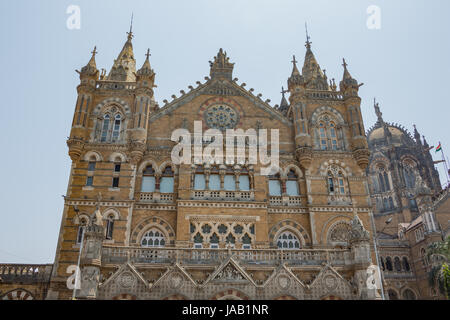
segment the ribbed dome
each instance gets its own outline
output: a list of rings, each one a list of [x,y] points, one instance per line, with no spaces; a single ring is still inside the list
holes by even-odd
[[[378,140],[376,139],[381,139],[385,138],[384,129],[381,127],[379,127],[371,132],[369,136],[369,141]],[[389,126],[388,128],[390,132],[394,138],[396,137],[401,138],[402,134],[403,136],[404,134],[400,129],[393,127]]]

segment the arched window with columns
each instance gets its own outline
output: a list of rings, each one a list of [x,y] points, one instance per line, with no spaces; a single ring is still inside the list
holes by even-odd
[[[166,243],[166,240],[164,234],[159,229],[155,228],[151,228],[151,229],[144,233],[144,234],[141,240],[141,246],[144,247],[165,247]]]
[[[286,230],[281,232],[278,236],[276,240],[277,246],[280,249],[287,249],[289,250],[300,249],[301,245],[301,244],[297,236],[292,232],[288,230]]]
[[[317,121],[314,123],[315,141],[315,145],[316,149],[323,150],[340,150],[344,149],[343,134],[342,127],[338,124],[338,120],[334,114],[324,113],[317,117]]]
[[[106,143],[114,143],[120,141],[122,137],[124,117],[118,106],[114,105],[106,108],[104,110],[96,121],[95,136],[98,141]]]
[[[334,170],[330,170],[329,169],[327,178],[328,190],[329,194],[334,194],[345,195],[346,193],[347,183],[342,170],[338,170],[337,172],[332,171]]]

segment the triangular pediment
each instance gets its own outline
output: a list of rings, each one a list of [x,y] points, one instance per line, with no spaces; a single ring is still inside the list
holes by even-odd
[[[152,284],[152,287],[158,286],[158,285],[168,281],[169,283],[169,287],[174,288],[178,288],[181,284],[182,282],[187,281],[192,285],[196,286],[197,284],[195,281],[183,267],[178,264],[180,263],[176,263],[175,265],[168,267],[165,273],[158,279]]]
[[[286,266],[286,264],[282,264],[274,270],[270,277],[264,282],[263,287],[267,286],[271,281],[275,281],[278,280],[280,286],[283,287],[283,283],[286,283],[290,280],[285,280],[289,278],[296,283],[298,283],[302,288],[307,288],[307,286],[291,271],[289,267]]]
[[[235,81],[231,81],[226,79],[209,79],[208,81],[202,84],[198,82],[198,86],[195,88],[189,85],[190,91],[188,92],[181,90],[182,95],[179,97],[172,96],[174,99],[168,103],[165,99],[166,104],[152,115],[150,117],[150,123],[165,115],[170,114],[183,105],[191,101],[195,98],[202,95],[215,96],[230,98],[238,96],[244,97],[250,101],[257,109],[265,113],[269,116],[280,121],[289,126],[292,126],[291,121],[280,112],[268,104],[268,102],[262,100],[259,95],[254,95],[251,90],[246,90],[243,85],[238,85]]]
[[[149,284],[134,266],[129,263],[127,263],[120,266],[116,272],[103,283],[98,286],[104,288],[113,282],[118,281],[125,286],[132,283],[136,281],[142,284],[146,287],[149,287]]]
[[[329,264],[327,264],[322,268],[317,276],[311,284],[309,288],[313,289],[319,287],[325,287],[330,290],[332,290],[342,284],[346,286],[351,289],[351,285],[346,279]]]
[[[240,265],[231,257],[230,257],[221,264],[210,276],[205,282],[205,285],[211,282],[214,283],[247,283],[249,282],[256,286],[258,285],[254,281]]]

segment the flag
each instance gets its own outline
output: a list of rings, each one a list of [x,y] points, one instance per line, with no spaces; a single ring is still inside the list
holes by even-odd
[[[435,152],[438,152],[442,150],[441,145],[441,143],[439,143],[439,144],[436,148]]]

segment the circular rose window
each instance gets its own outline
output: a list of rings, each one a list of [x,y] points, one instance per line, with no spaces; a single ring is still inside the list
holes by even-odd
[[[217,129],[221,130],[230,129],[234,128],[238,122],[239,116],[235,109],[227,105],[219,104],[221,105],[213,105],[207,108],[204,114],[205,120],[208,127]]]

